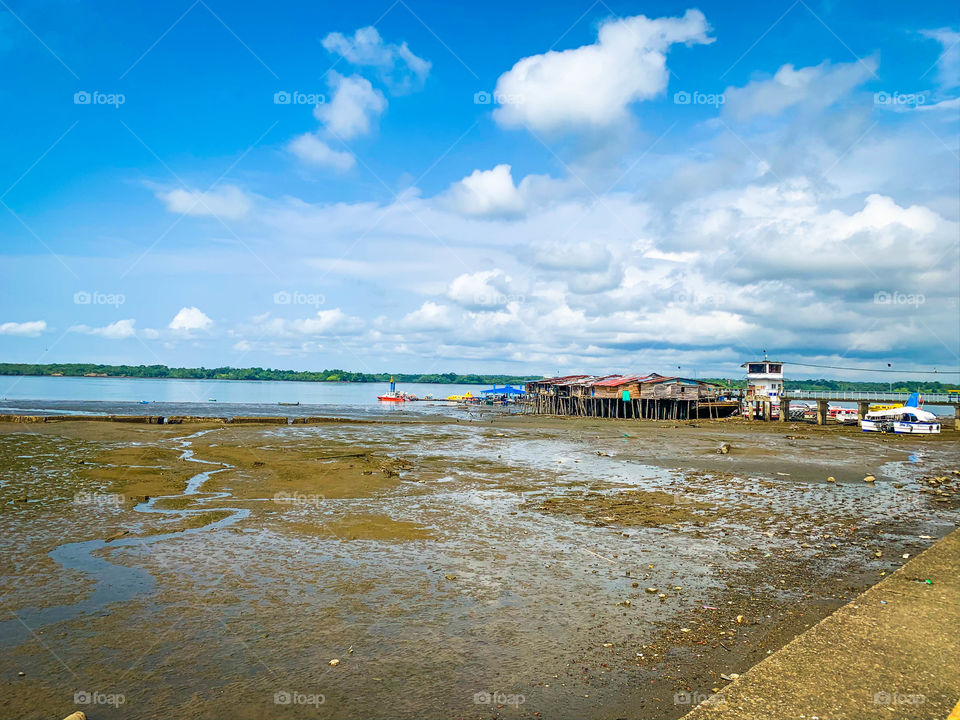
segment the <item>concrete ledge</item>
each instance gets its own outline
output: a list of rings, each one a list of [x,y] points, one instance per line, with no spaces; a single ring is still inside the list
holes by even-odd
[[[897,571],[771,655],[687,714],[683,720],[811,720],[943,720],[957,706],[960,695],[960,530],[955,531],[901,567]]]

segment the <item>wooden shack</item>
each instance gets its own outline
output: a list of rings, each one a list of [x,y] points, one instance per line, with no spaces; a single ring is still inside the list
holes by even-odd
[[[663,376],[652,373],[644,375],[611,375],[603,376],[575,375],[544,379],[527,383],[528,407],[532,413],[627,419],[689,419],[697,417],[698,403],[715,401],[719,390],[716,386],[693,379]]]

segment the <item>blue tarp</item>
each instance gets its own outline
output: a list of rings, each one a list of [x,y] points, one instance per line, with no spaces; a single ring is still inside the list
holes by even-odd
[[[524,390],[515,388],[509,385],[502,388],[497,388],[495,385],[492,389],[479,391],[484,394],[512,395],[520,395],[525,394]]]

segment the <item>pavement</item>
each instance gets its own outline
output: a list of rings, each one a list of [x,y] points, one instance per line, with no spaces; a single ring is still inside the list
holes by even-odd
[[[942,720],[960,715],[960,530],[955,530],[864,593],[788,643],[715,694],[696,698],[702,702],[682,720]]]

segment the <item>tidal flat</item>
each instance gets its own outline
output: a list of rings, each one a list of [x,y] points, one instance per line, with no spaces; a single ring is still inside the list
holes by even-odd
[[[925,437],[866,435],[849,428],[729,420],[686,423],[585,420],[488,414],[469,418],[443,417],[297,425],[198,423],[160,426],[71,421],[0,426],[0,717],[51,718],[84,709],[89,718],[433,718],[678,718],[690,710],[682,693],[710,694],[818,621],[956,528],[960,463],[956,431]]]

